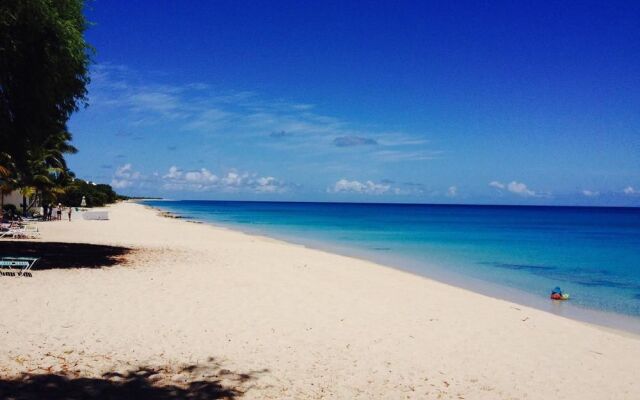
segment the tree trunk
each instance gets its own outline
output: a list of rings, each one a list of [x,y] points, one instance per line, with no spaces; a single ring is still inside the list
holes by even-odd
[[[39,194],[40,193],[36,190],[34,195],[30,198],[30,203],[29,201],[28,209],[30,209],[34,207],[38,207]]]

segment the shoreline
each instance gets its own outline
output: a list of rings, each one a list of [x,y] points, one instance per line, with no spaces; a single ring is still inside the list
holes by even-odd
[[[108,208],[111,220],[41,223],[42,245],[72,243],[113,248],[124,246],[134,250],[125,260],[94,268],[36,270],[31,279],[0,279],[0,285],[6,304],[17,304],[0,319],[0,339],[5,345],[0,351],[0,378],[5,380],[33,370],[84,378],[100,376],[114,371],[122,374],[146,366],[161,370],[156,384],[179,382],[186,385],[198,378],[183,371],[189,366],[210,367],[211,376],[222,381],[230,370],[251,380],[227,382],[249,399],[282,398],[450,398],[497,399],[558,397],[570,399],[635,398],[640,389],[635,373],[640,367],[640,339],[473,292],[368,261],[321,251],[271,238],[252,235],[208,224],[192,224],[180,219],[160,218],[156,211],[140,204],[120,203]]]
[[[456,272],[445,271],[442,267],[433,264],[429,264],[432,274],[422,273],[410,265],[418,265],[410,261],[392,257],[378,257],[365,251],[345,246],[341,247],[317,240],[307,239],[296,239],[282,235],[273,234],[259,229],[243,229],[243,227],[197,219],[193,217],[146,204],[142,201],[136,203],[158,212],[159,216],[168,218],[177,219],[187,222],[203,224],[268,240],[273,240],[287,244],[355,259],[410,274],[420,278],[430,280],[492,298],[512,302],[521,306],[530,307],[553,315],[588,324],[598,328],[634,337],[640,338],[640,316],[635,316],[604,310],[595,309],[567,303],[550,302],[548,298],[542,298],[519,289],[480,279],[462,275]]]

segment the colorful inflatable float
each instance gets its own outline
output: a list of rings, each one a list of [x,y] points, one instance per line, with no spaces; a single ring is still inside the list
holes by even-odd
[[[567,300],[570,298],[569,294],[565,293],[563,293],[560,287],[555,287],[552,291],[550,297],[551,299],[556,300]]]

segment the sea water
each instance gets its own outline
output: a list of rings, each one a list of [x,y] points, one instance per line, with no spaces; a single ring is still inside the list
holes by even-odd
[[[492,295],[523,303],[568,316],[640,332],[640,208],[547,207],[387,204],[200,201],[145,201],[147,205],[155,206],[182,216],[340,253],[368,259]],[[566,305],[548,300],[550,290],[559,285],[572,299]]]

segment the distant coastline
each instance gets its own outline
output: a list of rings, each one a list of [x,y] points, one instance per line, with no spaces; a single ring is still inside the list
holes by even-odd
[[[480,207],[495,208],[499,207],[528,208],[563,208],[596,209],[640,209],[640,205],[591,205],[569,204],[550,205],[540,204],[513,204],[507,203],[503,204],[493,203],[440,203],[428,202],[424,203],[410,202],[386,202],[364,201],[355,202],[353,201],[315,201],[293,200],[240,200],[218,199],[181,199],[161,197],[129,196],[123,196],[130,200],[150,200],[184,202],[205,201],[224,203],[278,203],[301,204],[343,204],[366,205],[397,205],[420,206],[453,207]]]

